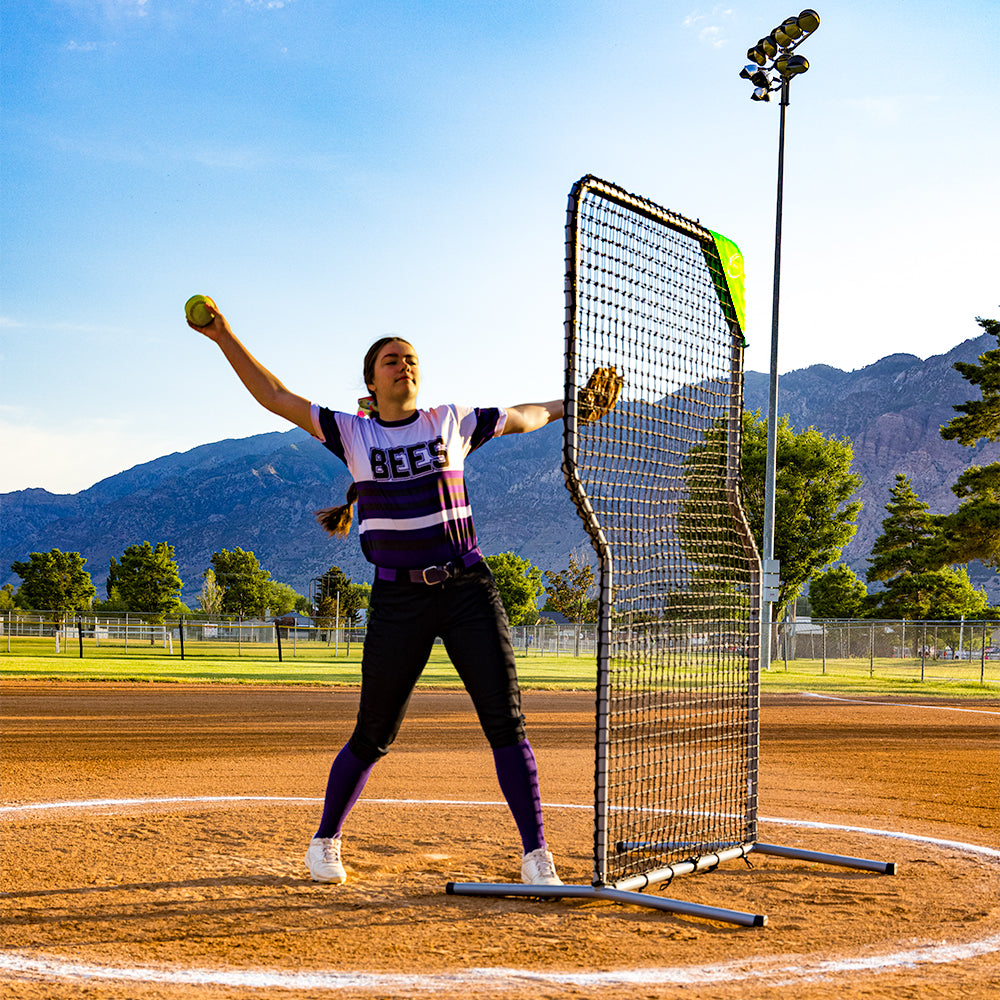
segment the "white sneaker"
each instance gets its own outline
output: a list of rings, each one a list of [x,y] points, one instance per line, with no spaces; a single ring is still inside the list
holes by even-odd
[[[531,885],[563,885],[556,872],[552,855],[544,846],[524,855],[522,862],[522,882]]]
[[[305,863],[314,882],[342,884],[347,880],[346,872],[341,862],[341,838],[323,838],[313,837],[305,856]]]

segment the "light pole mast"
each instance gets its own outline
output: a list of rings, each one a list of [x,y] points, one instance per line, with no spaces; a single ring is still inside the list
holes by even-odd
[[[777,442],[778,414],[777,410],[780,276],[782,229],[785,127],[791,77],[808,71],[809,63],[802,55],[792,55],[793,50],[815,31],[820,21],[819,14],[808,8],[795,17],[788,18],[768,36],[749,49],[747,55],[752,62],[744,67],[739,76],[752,82],[755,88],[751,100],[769,101],[771,92],[780,91],[780,107],[772,309],[767,439],[762,550],[763,585],[762,589],[760,643],[760,666],[763,671],[769,669],[771,660],[772,607],[779,599],[779,565],[774,555]]]

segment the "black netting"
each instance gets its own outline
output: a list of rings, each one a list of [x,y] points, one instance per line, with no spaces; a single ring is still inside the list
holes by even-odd
[[[758,674],[759,563],[739,501],[739,441],[742,400],[742,342],[710,232],[596,179],[584,178],[571,194],[567,233],[567,349],[565,473],[598,555],[602,593],[600,626],[595,844],[595,880],[614,882],[755,839]],[[624,380],[620,401],[609,414],[587,424],[576,419],[576,401],[591,371],[612,366]]]

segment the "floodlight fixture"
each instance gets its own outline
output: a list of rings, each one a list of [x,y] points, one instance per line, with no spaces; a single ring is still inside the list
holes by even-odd
[[[747,54],[747,58],[751,60],[756,66],[762,66],[766,63],[768,58],[764,51],[759,46],[748,49]]]
[[[770,88],[758,87],[751,93],[751,100],[756,101],[769,101],[770,97]]]
[[[813,9],[806,9],[799,13],[797,20],[798,26],[807,34],[814,32],[819,25],[820,20],[819,14]]]
[[[795,17],[789,17],[782,23],[781,28],[788,37],[793,40],[798,38],[802,35],[803,30]]]
[[[806,72],[809,68],[808,60],[802,55],[796,54],[789,57],[787,61],[786,68],[782,71],[782,76],[789,77]]]
[[[768,57],[772,57],[778,53],[778,45],[776,40],[772,34],[759,41],[758,46]]]
[[[773,33],[773,36],[777,42],[779,47],[784,49],[791,45],[794,37],[788,35],[784,29],[784,25],[783,25],[776,28]]]

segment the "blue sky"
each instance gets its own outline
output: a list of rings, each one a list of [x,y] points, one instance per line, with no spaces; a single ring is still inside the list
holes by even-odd
[[[769,364],[778,106],[749,101],[750,86],[738,76],[748,46],[798,9],[764,1],[717,5],[641,0],[350,3],[328,0],[24,0],[6,3],[0,29],[3,144],[0,185],[0,493],[31,487],[72,493],[140,462],[216,440],[286,427],[247,397],[215,347],[183,324],[182,303],[196,291],[214,296],[245,343],[294,390],[329,406],[350,409],[361,391],[360,360],[369,342],[389,332],[406,335],[421,353],[424,402],[515,403],[561,395],[565,196],[576,178],[594,173],[730,236],[744,251],[748,278],[748,369],[766,371]],[[787,124],[780,371],[821,363],[852,371],[891,353],[938,354],[979,333],[975,315],[1000,315],[995,243],[1000,213],[996,164],[1000,161],[1000,10],[994,0],[897,0],[875,4],[838,0],[817,6],[823,23],[802,48],[812,69],[793,83]]]

